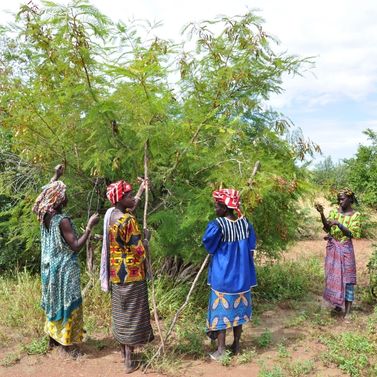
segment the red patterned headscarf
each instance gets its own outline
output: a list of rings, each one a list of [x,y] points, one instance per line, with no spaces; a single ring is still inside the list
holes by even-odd
[[[127,182],[123,180],[121,180],[111,184],[107,187],[106,197],[111,201],[112,205],[114,205],[121,200],[124,194],[130,191],[132,191],[132,185]]]
[[[214,191],[212,195],[215,201],[221,203],[225,204],[228,208],[233,209],[237,212],[238,216],[241,218],[242,214],[239,208],[240,204],[240,192],[234,189],[221,189],[217,191]]]

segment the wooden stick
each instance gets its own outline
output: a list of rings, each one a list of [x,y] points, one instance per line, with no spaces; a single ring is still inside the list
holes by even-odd
[[[94,286],[94,277],[93,273],[94,269],[94,249],[91,238],[90,234],[86,242],[86,262],[87,272],[90,278],[87,284],[83,290],[82,292],[82,296],[84,297],[89,289],[90,289],[93,284]],[[89,195],[89,201],[87,213],[87,218],[89,221],[90,215],[94,193],[97,187],[99,179],[97,177],[94,183],[93,189]],[[98,210],[98,205],[97,208]]]
[[[149,145],[148,140],[147,140],[144,145],[144,167],[145,197],[144,209],[143,220],[143,227],[145,231],[147,228],[147,215],[148,209],[149,193],[148,172],[148,143]]]
[[[258,170],[260,170],[261,166],[261,165],[260,161],[256,161],[255,165],[254,166],[252,174],[248,181],[249,188],[250,187],[251,187],[253,183],[253,181],[252,181]]]
[[[154,283],[154,279],[151,260],[151,256],[150,249],[148,243],[147,252],[147,266],[151,283],[152,297],[152,301],[155,321],[160,339],[160,348],[164,354],[165,348],[164,340],[163,338],[160,324],[158,314],[156,301],[155,294]],[[149,198],[148,193],[149,189],[148,176],[148,139],[144,145],[144,165],[145,199],[143,221],[144,236],[148,232],[147,225],[148,202]]]
[[[210,255],[208,254],[202,264],[194,280],[191,285],[190,289],[183,304],[177,311],[172,321],[168,331],[165,337],[165,342],[166,342],[172,331],[175,324],[178,319],[179,316],[183,310],[187,305],[189,301],[189,299],[196,285],[198,280],[208,261]]]
[[[179,316],[183,310],[187,305],[190,297],[201,274],[205,267],[209,259],[209,254],[208,254],[202,264],[194,280],[186,297],[184,304],[179,308],[174,317],[171,323],[167,333],[164,340],[166,345],[167,341],[179,317]],[[162,348],[161,344],[160,346],[156,352],[152,357],[144,368],[143,372],[146,373],[147,370],[155,358],[160,355]]]

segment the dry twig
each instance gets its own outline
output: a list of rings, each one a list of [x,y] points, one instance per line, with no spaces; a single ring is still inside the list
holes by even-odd
[[[147,260],[147,264],[149,272],[150,282],[151,280],[152,300],[155,321],[160,339],[161,345],[160,343],[160,348],[164,353],[164,340],[162,334],[158,314],[154,286],[154,279],[151,260],[151,255],[150,250],[148,244]],[[144,169],[145,191],[145,201],[144,208],[143,223],[144,235],[146,235],[148,230],[147,229],[148,200],[148,191],[149,187],[148,176],[148,139],[144,146]]]

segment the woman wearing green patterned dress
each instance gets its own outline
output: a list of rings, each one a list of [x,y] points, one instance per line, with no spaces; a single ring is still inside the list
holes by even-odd
[[[352,208],[352,204],[356,202],[355,194],[350,189],[344,189],[339,192],[337,196],[339,207],[331,211],[327,219],[324,214],[323,207],[319,204],[314,205],[320,214],[324,229],[328,233],[326,237],[327,241],[325,264],[325,284],[324,299],[334,305],[336,311],[341,311],[344,307],[344,315],[345,319],[349,315],[354,297],[354,285],[356,285],[356,266],[355,257],[352,239],[360,237],[360,213],[356,211]]]
[[[75,227],[68,216],[62,213],[63,208],[67,203],[66,187],[64,183],[58,180],[63,173],[64,169],[62,165],[58,165],[55,169],[55,174],[50,183],[43,187],[43,191],[36,200],[33,209],[37,216],[40,223],[41,235],[41,264],[42,296],[41,305],[46,314],[45,331],[49,336],[49,343],[50,347],[61,345],[64,350],[74,354],[77,352],[71,346],[82,341],[83,333],[82,300],[80,282],[80,269],[77,254],[88,238],[92,229],[99,220],[98,214],[92,215],[87,224],[84,234],[78,238]]]

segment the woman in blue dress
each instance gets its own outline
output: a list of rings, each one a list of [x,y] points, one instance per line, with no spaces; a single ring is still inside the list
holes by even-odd
[[[211,288],[209,302],[207,324],[207,335],[212,339],[218,341],[218,349],[209,356],[215,360],[220,360],[225,351],[226,329],[233,328],[234,341],[231,347],[233,354],[238,354],[240,347],[240,339],[242,331],[242,325],[249,321],[252,314],[251,287],[256,286],[256,276],[253,256],[256,243],[255,233],[252,225],[241,213],[239,209],[240,200],[239,191],[232,189],[222,189],[213,193],[217,218],[208,224],[203,238],[203,243],[211,257],[208,274],[208,283]]]

